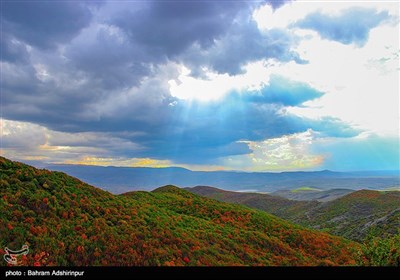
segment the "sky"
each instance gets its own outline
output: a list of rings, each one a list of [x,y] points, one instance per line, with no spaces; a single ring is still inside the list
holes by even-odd
[[[399,95],[399,3],[395,1],[169,1],[1,1],[1,155],[16,160],[28,162],[151,167],[179,166],[195,170],[287,171],[328,169],[339,171],[372,170],[400,170]]]

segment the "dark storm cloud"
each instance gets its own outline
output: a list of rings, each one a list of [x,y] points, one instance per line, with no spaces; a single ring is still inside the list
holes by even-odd
[[[71,40],[62,46],[62,52],[43,52],[35,49],[29,54],[33,65],[18,66],[8,65],[4,77],[3,88],[4,96],[2,103],[6,116],[12,119],[33,121],[57,129],[82,131],[92,125],[93,119],[100,120],[104,125],[103,130],[114,130],[123,126],[115,123],[129,115],[128,120],[138,121],[135,115],[142,116],[141,111],[154,112],[145,108],[155,107],[148,102],[159,103],[158,99],[166,100],[166,105],[174,101],[161,81],[161,89],[150,89],[151,95],[145,87],[134,96],[129,96],[112,117],[106,116],[97,104],[112,103],[130,87],[139,87],[144,78],[158,75],[158,67],[174,55],[179,63],[183,49],[195,43],[210,49],[215,39],[226,33],[239,13],[250,14],[249,5],[256,5],[240,1],[229,3],[217,1],[162,2],[119,3],[105,4],[96,11],[103,16],[90,15],[88,8],[81,2],[55,2],[31,2],[28,6],[9,4],[3,12],[5,20],[10,27],[11,34],[2,45],[18,44],[18,48],[4,48],[14,52],[2,58],[10,60],[23,59],[28,60],[28,54],[23,52],[26,48],[25,44],[12,42],[12,37],[23,39],[34,46],[48,46],[54,43],[61,43],[66,40]],[[241,62],[236,59],[230,70],[228,66],[219,66],[217,61],[215,67],[223,67],[230,73],[255,55],[250,55]],[[178,74],[177,69],[171,69],[169,76],[164,76],[166,80],[176,78]],[[240,54],[231,50],[222,64]],[[37,77],[41,74],[38,66],[43,65],[46,69],[42,77]],[[255,27],[253,22],[249,29],[255,32]],[[275,51],[271,50],[269,57],[273,56]],[[255,57],[261,57],[263,53],[258,53]],[[121,26],[108,25],[114,23]],[[243,34],[249,30],[243,29]],[[285,50],[290,44],[286,43]],[[280,51],[279,56],[285,55]],[[128,109],[125,104],[130,104]],[[96,124],[95,129],[100,129]],[[85,26],[89,27],[81,30]]]
[[[29,55],[27,49],[27,47],[22,43],[14,39],[8,34],[4,32],[3,32],[0,39],[1,56],[1,60],[4,61],[12,63],[27,63],[29,59]]]
[[[237,20],[239,14],[250,15],[250,8],[261,3],[238,1],[181,1],[175,2],[149,1],[131,3],[117,2],[109,2],[99,9],[95,19],[99,24],[93,24],[70,42],[65,48],[63,55],[69,60],[69,65],[77,71],[82,71],[93,79],[99,81],[106,89],[113,89],[139,85],[143,78],[154,75],[158,66],[172,61],[188,63],[197,58],[187,54],[188,50],[194,46],[210,51],[216,40],[221,37],[229,31],[233,21]]]
[[[107,83],[106,87],[113,86],[127,86],[139,83],[144,77],[152,74],[154,67],[172,60],[180,63],[184,63],[191,67],[193,76],[201,76],[201,68],[205,66],[220,73],[236,74],[242,71],[241,67],[247,63],[261,59],[272,58],[282,61],[294,60],[298,63],[306,63],[297,54],[290,50],[296,42],[295,38],[283,30],[271,30],[262,34],[258,29],[255,22],[251,18],[251,9],[262,3],[255,2],[234,1],[151,1],[136,3],[121,9],[120,3],[112,3],[104,8],[110,11],[101,11],[105,26],[89,28],[67,47],[65,54],[78,69],[85,71]]]
[[[206,49],[202,48],[198,45],[195,45],[183,54],[183,61],[190,66],[194,74],[201,73],[201,68],[205,66],[221,74],[226,73],[233,75],[244,72],[242,67],[248,63],[264,59],[272,58],[283,62],[294,61],[299,64],[308,63],[301,59],[299,55],[291,50],[297,43],[297,39],[286,31],[281,29],[274,29],[262,32],[258,28],[255,22],[248,18],[232,25],[228,32],[214,43],[211,47]]]
[[[257,141],[303,131],[312,128],[328,135],[349,136],[353,130],[333,119],[313,121],[282,113],[285,106],[295,106],[319,97],[321,93],[304,84],[273,78],[268,86],[258,93],[231,93],[221,100],[205,103],[194,101],[180,100],[170,94],[168,81],[179,77],[179,63],[189,65],[194,74],[199,73],[204,66],[220,73],[236,74],[241,72],[244,65],[249,62],[271,58],[285,62],[293,60],[299,63],[304,63],[298,55],[290,50],[298,40],[286,31],[276,29],[261,33],[251,19],[251,8],[261,3],[238,1],[208,1],[166,2],[158,1],[132,2],[112,2],[90,9],[82,2],[37,2],[5,2],[2,21],[5,34],[1,43],[3,52],[2,109],[4,119],[23,121],[39,124],[52,130],[70,133],[85,132],[106,134],[112,143],[101,141],[92,147],[108,149],[112,154],[130,157],[151,157],[185,163],[191,162],[204,163],[222,156],[249,153],[249,147],[240,140]],[[131,147],[119,150],[114,147]],[[96,138],[87,138],[94,143]]]
[[[75,36],[81,29],[89,24],[91,18],[91,14],[84,2],[72,1],[74,2],[60,1],[6,1],[2,3],[2,32],[12,35],[16,38],[25,42],[30,45],[42,48],[50,48],[54,47],[59,43],[66,43]]]
[[[162,73],[156,73],[162,77],[155,77],[145,82],[138,88],[134,88],[110,90],[104,87],[103,81],[97,81],[92,79],[86,74],[70,72],[70,68],[65,72],[57,67],[47,69],[49,77],[44,76],[42,80],[38,78],[38,74],[35,68],[29,65],[23,67],[6,64],[4,76],[2,103],[3,115],[7,119],[32,122],[40,124],[54,130],[69,132],[99,131],[104,132],[110,131],[114,132],[127,130],[134,131],[148,130],[165,124],[168,120],[168,116],[171,112],[169,104],[177,100],[169,94],[168,83]],[[52,74],[57,70],[57,75]]]
[[[64,55],[69,59],[69,67],[81,71],[91,79],[101,84],[103,88],[111,90],[114,89],[127,87],[139,84],[142,78],[152,74],[153,62],[147,52],[146,48],[142,48],[137,46],[127,38],[127,35],[121,30],[115,27],[105,26],[95,26],[85,30],[81,35],[73,40],[65,49]]]
[[[51,74],[46,72],[40,73],[46,69],[38,69],[31,65],[23,65],[4,64],[3,68],[2,99],[2,107],[4,117],[15,120],[32,121],[46,126],[55,123],[62,125],[69,122],[72,118],[78,122],[86,119],[78,116],[87,111],[85,109],[90,103],[95,101],[98,97],[98,92],[93,88],[94,84],[89,84],[76,86],[77,77],[69,73],[64,73],[61,71],[55,75],[52,68],[47,69]]]
[[[342,12],[340,15],[334,16],[327,15],[317,12],[309,15],[305,18],[295,24],[296,26],[317,31],[321,36],[323,38],[340,42],[344,44],[349,44],[353,43],[358,46],[362,46],[367,42],[370,29],[378,26],[381,22],[389,17],[387,11],[378,13],[375,9],[361,8],[352,8]]]
[[[232,23],[241,14],[250,15],[251,8],[261,3],[239,1],[148,1],[135,3],[109,3],[99,10],[101,25],[93,25],[77,37],[67,46],[64,54],[75,68],[84,71],[95,79],[100,79],[104,86],[108,88],[125,87],[139,84],[147,76],[151,76],[159,65],[173,61],[193,65],[199,61],[199,57],[190,55],[190,49],[196,47],[207,52],[212,52],[215,42],[231,30]],[[235,70],[226,69],[227,73]],[[205,61],[209,58],[200,58]],[[232,66],[237,68],[237,64]]]
[[[134,42],[142,46],[147,48],[149,55],[159,58],[172,58],[178,55],[194,43],[197,43],[203,47],[208,47],[212,45],[216,39],[222,35],[227,31],[239,12],[249,11],[250,2],[240,1],[179,1],[175,2],[165,1],[150,1],[149,4],[133,11],[126,10],[119,13],[111,22],[125,31]]]

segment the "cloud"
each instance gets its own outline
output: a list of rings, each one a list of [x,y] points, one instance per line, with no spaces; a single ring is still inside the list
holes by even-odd
[[[168,167],[174,164],[168,160],[156,160],[148,158],[134,158],[126,159],[122,158],[102,157],[89,156],[85,156],[77,159],[72,159],[64,161],[64,163],[69,164],[81,164],[85,165],[108,166],[112,166],[135,167],[146,167],[159,168]]]
[[[294,33],[301,38],[294,50],[309,63],[300,65],[292,62],[276,64],[269,67],[270,72],[292,79],[305,82],[316,90],[325,93],[322,97],[306,102],[301,106],[290,107],[286,108],[290,113],[307,118],[320,120],[325,117],[330,116],[341,120],[357,130],[368,131],[381,135],[399,135],[399,124],[398,115],[399,110],[398,53],[398,43],[399,39],[398,24],[399,13],[398,4],[382,2],[326,2],[293,2],[274,11],[268,6],[261,7],[254,13],[254,17],[262,30],[267,30],[275,28],[284,28]],[[317,32],[307,29],[301,29],[295,26],[294,22],[299,22],[309,15],[318,13],[329,18],[338,18],[352,8],[372,11],[377,14],[389,14],[388,19],[382,20],[380,24],[368,31],[368,40],[362,47],[358,47],[353,44],[344,44],[337,41],[323,39]]]
[[[319,137],[319,134],[310,129],[304,132],[297,133],[276,138],[272,138],[262,141],[244,141],[246,143],[252,151],[252,152],[246,155],[233,156],[225,157],[220,159],[224,166],[233,169],[257,171],[273,171],[285,169],[286,170],[304,170],[317,168],[323,163],[324,159],[323,155],[311,152],[311,149],[315,139]]]
[[[28,123],[22,122],[18,122],[5,120],[1,119],[0,122],[2,130],[1,139],[1,149],[11,149],[20,150],[25,152],[29,152],[29,150],[38,148],[36,147],[43,144],[46,142],[45,131],[46,129],[37,125],[32,125]]]
[[[146,55],[147,50],[138,46],[131,42],[125,33],[117,27],[101,24],[97,24],[85,29],[73,40],[66,47],[64,51],[64,56],[69,59],[66,65],[72,70],[79,71],[85,78],[95,80],[101,87],[110,90],[138,85],[143,77],[153,74],[149,63],[154,62]]]
[[[286,106],[296,106],[300,105],[305,102],[321,97],[323,93],[316,90],[308,85],[309,84],[289,80],[281,76],[272,74],[270,78],[268,86],[266,86],[260,91],[250,95],[249,98],[251,101],[261,103],[273,103],[280,104]]]
[[[267,4],[271,6],[274,9],[280,8],[282,6],[288,3],[292,2],[292,0],[271,0],[273,1],[268,1],[268,3]]]
[[[326,137],[310,129],[304,132],[287,135],[276,138],[272,138],[262,141],[246,141],[245,143],[251,148],[252,152],[248,154],[223,157],[219,159],[219,163],[229,169],[239,170],[260,171],[301,170],[320,170],[325,169],[337,171],[359,171],[382,170],[400,170],[400,147],[398,137],[383,137],[375,135],[362,134],[353,138],[346,138]]]
[[[161,67],[168,67],[172,71],[163,78],[170,80],[177,77],[178,71],[170,66],[173,59],[179,62],[192,60],[185,54],[189,47],[199,46],[211,55],[215,42],[233,30],[231,27],[234,21],[237,28],[244,24],[243,34],[248,31],[257,32],[256,26],[241,21],[257,4],[233,1],[228,6],[221,2],[204,1],[172,2],[153,1],[132,4],[107,2],[95,7],[88,6],[86,2],[71,3],[67,2],[45,3],[30,2],[28,6],[8,2],[4,8],[4,28],[7,32],[1,43],[5,51],[2,57],[4,73],[4,95],[3,106],[7,116],[12,119],[34,121],[43,124],[50,122],[58,123],[61,130],[72,129],[80,130],[74,119],[83,122],[82,127],[88,121],[104,117],[101,111],[95,111],[112,98],[117,100],[127,92],[136,91],[144,80],[159,75]],[[276,44],[280,32],[275,36],[263,38],[264,44],[258,48],[268,48],[268,42],[273,40],[274,46],[266,56],[289,60],[292,54],[286,54],[290,46],[291,40],[286,35],[285,44]],[[232,73],[249,61],[261,58],[264,53],[259,50],[257,56],[243,57],[243,61],[237,60],[231,67],[221,65],[237,55],[234,51],[222,63],[213,63],[215,67]],[[140,103],[139,99],[147,100],[146,94],[141,94],[140,98],[135,98],[135,104]],[[24,66],[13,64],[18,61],[25,62]],[[165,96],[163,87],[160,94],[169,99],[174,99]],[[67,117],[70,123],[63,125]],[[54,50],[57,45],[60,49]]]
[[[378,14],[382,12],[389,15],[390,19],[385,22],[396,22],[398,17],[398,7],[397,3],[391,2],[381,2],[371,1],[367,2],[341,1],[292,1],[275,9],[267,4],[258,6],[253,12],[253,17],[259,28],[263,31],[276,28],[281,29],[292,29],[296,26],[295,23],[300,21],[312,14],[318,14],[325,15],[332,18],[338,18],[347,10],[351,9],[372,10]]]
[[[320,118],[312,120],[308,120],[308,126],[314,130],[320,132],[322,136],[331,137],[335,137],[344,138],[355,137],[363,131],[349,124],[338,118],[327,116],[325,116]]]
[[[324,155],[325,160],[321,168],[342,171],[373,170],[400,170],[400,150],[399,139],[396,137],[383,137],[375,135],[368,135],[355,138],[343,139],[331,138],[321,139],[312,146],[312,152]]]
[[[299,63],[306,63],[295,52],[291,51],[292,45],[296,43],[296,39],[282,30],[272,30],[267,33],[261,33],[251,16],[251,9],[260,4],[255,2],[232,1],[227,6],[226,2],[214,1],[182,1],[174,2],[151,1],[132,4],[126,3],[108,3],[99,9],[94,22],[80,33],[66,48],[63,54],[77,70],[83,71],[91,77],[100,81],[107,87],[125,87],[139,84],[145,77],[153,75],[158,66],[173,61],[186,65],[191,68],[191,76],[204,76],[204,67],[221,73],[236,74],[243,72],[242,67],[248,63],[267,58],[274,58],[278,60],[287,61],[293,60]]]
[[[5,32],[1,42],[3,53],[1,58],[2,76],[2,114],[13,136],[5,136],[4,147],[6,152],[22,156],[43,156],[49,159],[93,161],[127,164],[146,159],[160,163],[220,166],[215,163],[221,158],[234,157],[242,158],[252,153],[257,154],[249,143],[261,143],[272,139],[289,138],[306,132],[310,129],[322,137],[353,137],[361,131],[349,116],[332,113],[339,108],[354,114],[354,100],[346,101],[348,97],[355,96],[359,87],[369,93],[376,75],[362,75],[368,88],[356,85],[340,92],[335,87],[353,86],[351,73],[363,73],[354,64],[376,67],[382,57],[374,56],[370,63],[350,46],[322,39],[315,33],[286,24],[260,29],[251,14],[261,3],[255,2],[232,1],[229,5],[220,1],[188,1],[182,2],[144,1],[134,2],[104,2],[96,6],[88,6],[86,2],[29,3],[36,5],[29,16],[22,6],[7,4],[2,21]],[[379,42],[374,35],[381,30],[379,26],[368,32],[372,40],[356,50],[361,51],[369,47],[371,42]],[[270,11],[275,15],[289,8],[293,3],[281,6],[272,1],[275,9]],[[341,100],[329,113],[324,112],[330,105],[322,101]],[[321,103],[322,114],[303,114],[304,110],[317,112]],[[369,108],[357,108],[361,113],[359,119],[364,118]],[[337,15],[329,14],[329,20],[343,16],[342,11]],[[386,58],[391,48],[385,51],[375,49]],[[316,41],[321,49],[309,46]],[[33,141],[26,141],[31,133]],[[45,18],[51,9],[55,12]],[[350,64],[348,57],[356,59]],[[375,99],[365,96],[368,101]],[[391,66],[384,69],[392,71]]]
[[[299,66],[292,64],[282,65],[271,70],[278,74],[291,78],[295,78],[301,81],[305,81],[317,90],[324,92],[322,97],[305,103],[303,107],[293,107],[287,108],[290,113],[307,118],[318,119],[327,116],[337,118],[350,125],[354,128],[382,135],[399,135],[399,109],[398,46],[399,35],[397,31],[399,26],[382,25],[371,30],[368,42],[361,48],[355,48],[351,45],[346,45],[333,41],[324,40],[317,36],[313,36],[302,42],[297,50],[302,53],[307,52],[305,58],[311,63]]]
[[[43,162],[50,163],[83,164],[89,165],[114,166],[141,167],[156,167],[179,166],[196,170],[222,170],[223,166],[201,164],[197,165],[179,164],[167,159],[162,160],[145,157],[139,157],[140,153],[145,148],[138,144],[126,139],[127,136],[134,136],[135,132],[115,134],[94,132],[72,133],[54,131],[39,125],[30,123],[6,120],[1,120],[0,124],[2,128],[0,155],[34,164],[38,166],[43,166]]]
[[[76,133],[58,132],[36,124],[24,122],[5,120],[1,120],[0,123],[2,128],[1,143],[1,150],[4,155],[19,159],[45,159],[49,162],[62,162],[68,160],[75,160],[78,158],[96,155],[101,156],[126,157],[144,148],[138,144],[120,137],[108,133],[90,132]]]
[[[145,4],[140,4],[137,8],[120,11],[110,22],[125,31],[132,40],[138,44],[146,48],[151,56],[157,58],[172,58],[196,42],[203,47],[211,46],[215,39],[224,34],[236,17],[238,13],[248,9],[251,4],[240,1],[229,1],[229,4],[218,1],[180,1],[174,2],[166,1],[151,1]]]
[[[214,44],[207,48],[203,48],[199,45],[194,45],[190,48],[181,56],[183,62],[191,68],[193,75],[201,76],[204,68],[212,70],[222,74],[237,75],[245,72],[244,68],[247,64],[264,59],[272,58],[276,60],[285,62],[292,61],[301,64],[308,63],[292,50],[297,43],[297,37],[282,29],[274,29],[263,32],[260,31],[253,19],[246,17],[235,23],[228,30],[225,35],[215,40]]]
[[[10,110],[15,106],[19,108],[18,104],[5,106],[4,115],[8,117],[16,115],[41,123],[48,128],[66,132],[65,138],[75,139],[72,133],[79,133],[81,138],[85,131],[93,136],[85,136],[88,145],[94,141],[94,146],[110,151],[116,156],[116,146],[123,147],[120,155],[135,157],[149,157],[161,160],[170,159],[177,163],[211,163],[215,158],[250,153],[249,147],[241,141],[260,141],[268,138],[306,131],[309,127],[326,134],[347,137],[358,133],[336,119],[328,118],[317,120],[312,120],[285,113],[285,104],[298,104],[317,97],[321,94],[304,84],[286,80],[282,77],[272,77],[270,84],[261,89],[263,100],[253,92],[232,93],[217,101],[205,102],[194,100],[184,100],[173,98],[168,92],[168,88],[162,86],[164,79],[150,79],[142,84],[141,88],[132,89],[125,92],[120,92],[101,102],[94,104],[88,112],[93,116],[83,116],[80,107],[62,107],[70,104],[62,104],[37,110],[37,114],[28,110],[20,111]],[[130,149],[124,142],[137,144],[142,149]],[[59,140],[51,145],[75,146],[64,141],[60,145]],[[107,137],[117,145],[111,146],[101,137]],[[39,106],[43,106],[39,98],[35,103]],[[100,118],[95,118],[94,114],[99,114]],[[147,92],[144,97],[141,92]],[[122,140],[117,141],[112,136]],[[48,103],[48,98],[43,99]],[[57,115],[61,111],[65,113]]]
[[[249,152],[248,147],[236,141],[243,139],[259,139],[304,128],[285,129],[291,125],[282,126],[277,130],[273,128],[275,119],[278,123],[291,122],[279,114],[280,106],[271,104],[278,101],[285,105],[295,101],[273,99],[264,101],[263,105],[244,99],[229,99],[210,104],[202,104],[183,100],[171,95],[169,81],[178,77],[182,61],[190,62],[193,57],[187,56],[189,49],[199,46],[210,59],[203,64],[232,74],[250,61],[266,58],[287,60],[293,58],[291,37],[282,30],[274,30],[267,34],[261,34],[249,16],[255,4],[234,1],[228,6],[217,1],[167,3],[156,1],[142,2],[138,5],[109,3],[89,9],[83,2],[73,6],[67,3],[56,6],[41,4],[35,7],[30,16],[22,16],[26,12],[21,5],[7,6],[5,20],[9,26],[10,36],[5,43],[13,42],[11,38],[20,38],[21,49],[27,49],[28,63],[21,65],[11,59],[3,60],[3,94],[2,103],[3,115],[6,119],[35,123],[48,129],[68,133],[102,133],[115,135],[145,148],[141,151],[134,151],[135,155],[127,151],[127,155],[144,157],[151,156],[160,159],[170,158],[182,161],[197,157],[194,161],[206,161],[216,157]],[[47,14],[51,7],[56,10],[45,22],[52,25],[47,33],[43,33],[44,20],[29,25],[30,21]],[[56,24],[53,20],[63,8],[65,12]],[[212,53],[219,48],[227,55],[223,57]],[[263,120],[268,126],[257,124],[258,120]],[[226,64],[231,58],[236,59],[232,65]],[[75,24],[67,24],[71,19],[77,19]],[[243,129],[235,130],[237,124],[243,125]],[[229,49],[233,43],[239,49]],[[231,106],[224,106],[225,101],[231,102]],[[107,149],[107,144],[103,143],[102,148]],[[246,39],[250,45],[246,49]],[[253,53],[248,51],[254,47]]]
[[[2,62],[3,61],[14,63],[27,63],[29,59],[29,54],[26,46],[22,43],[5,32],[2,32],[2,36],[0,38],[1,58]]]
[[[354,44],[359,47],[363,46],[367,42],[370,29],[371,29],[377,26],[383,21],[389,17],[388,12],[384,11],[378,13],[375,9],[363,8],[350,8],[345,10],[339,15],[333,16],[324,14],[317,12],[308,15],[303,19],[294,24],[295,26],[306,29],[310,29],[318,32],[321,36],[323,38],[340,42],[344,44]]]
[[[356,136],[359,132],[337,119],[328,117],[315,120],[304,118],[285,112],[285,108],[277,98],[270,100],[266,96],[264,101],[254,100],[254,92],[239,93],[233,92],[218,100],[210,102],[194,100],[178,100],[177,104],[171,108],[172,112],[167,119],[167,123],[161,130],[157,128],[157,133],[151,133],[151,139],[142,139],[148,142],[149,148],[145,154],[155,158],[170,158],[177,162],[188,162],[192,163],[207,162],[216,158],[231,155],[237,155],[249,153],[249,147],[241,141],[261,141],[265,139],[274,138],[289,134],[303,132],[311,128],[326,136],[349,137]],[[280,92],[280,100],[293,99],[297,92],[293,90],[287,93],[287,99],[284,91]],[[304,84],[299,84],[299,100],[307,100],[304,96]],[[280,79],[283,89],[286,79]],[[290,81],[288,87],[297,84]],[[268,85],[264,91],[268,95]],[[311,94],[308,99],[315,98]]]
[[[30,45],[42,48],[54,48],[57,44],[67,42],[79,33],[80,30],[89,24],[91,17],[91,13],[85,1],[80,2],[74,1],[75,2],[60,1],[50,2],[26,1],[22,2],[16,1],[7,1],[2,4],[2,32],[12,35],[16,38],[25,42]]]

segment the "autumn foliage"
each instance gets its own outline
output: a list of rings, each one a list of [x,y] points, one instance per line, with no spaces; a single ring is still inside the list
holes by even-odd
[[[5,226],[0,227],[0,250],[7,247],[17,250],[27,243],[30,251],[19,264],[42,266],[67,265],[89,266],[204,266],[227,265],[313,265],[355,265],[360,245],[344,239],[295,225],[261,211],[198,196],[173,186],[162,187],[152,192],[133,192],[122,195],[115,195],[91,186],[63,173],[36,169],[32,167],[0,157],[1,184],[0,195],[0,224]]]

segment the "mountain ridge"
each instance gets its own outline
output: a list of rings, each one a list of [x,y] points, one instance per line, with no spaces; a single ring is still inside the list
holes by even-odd
[[[220,188],[234,190],[253,189],[259,192],[272,192],[281,189],[291,189],[306,186],[328,189],[346,186],[350,189],[359,189],[363,186],[367,186],[372,189],[400,186],[400,177],[386,176],[380,177],[368,176],[363,173],[359,175],[352,173],[345,173],[330,171],[303,172],[261,173],[257,172],[251,173],[223,171],[193,171],[178,167],[157,168],[141,167],[108,167],[84,165],[49,165],[45,167],[51,170],[65,172],[93,185],[95,185],[116,194],[134,190],[151,190],[161,186],[170,184],[185,187],[193,187],[199,185],[211,185]]]

